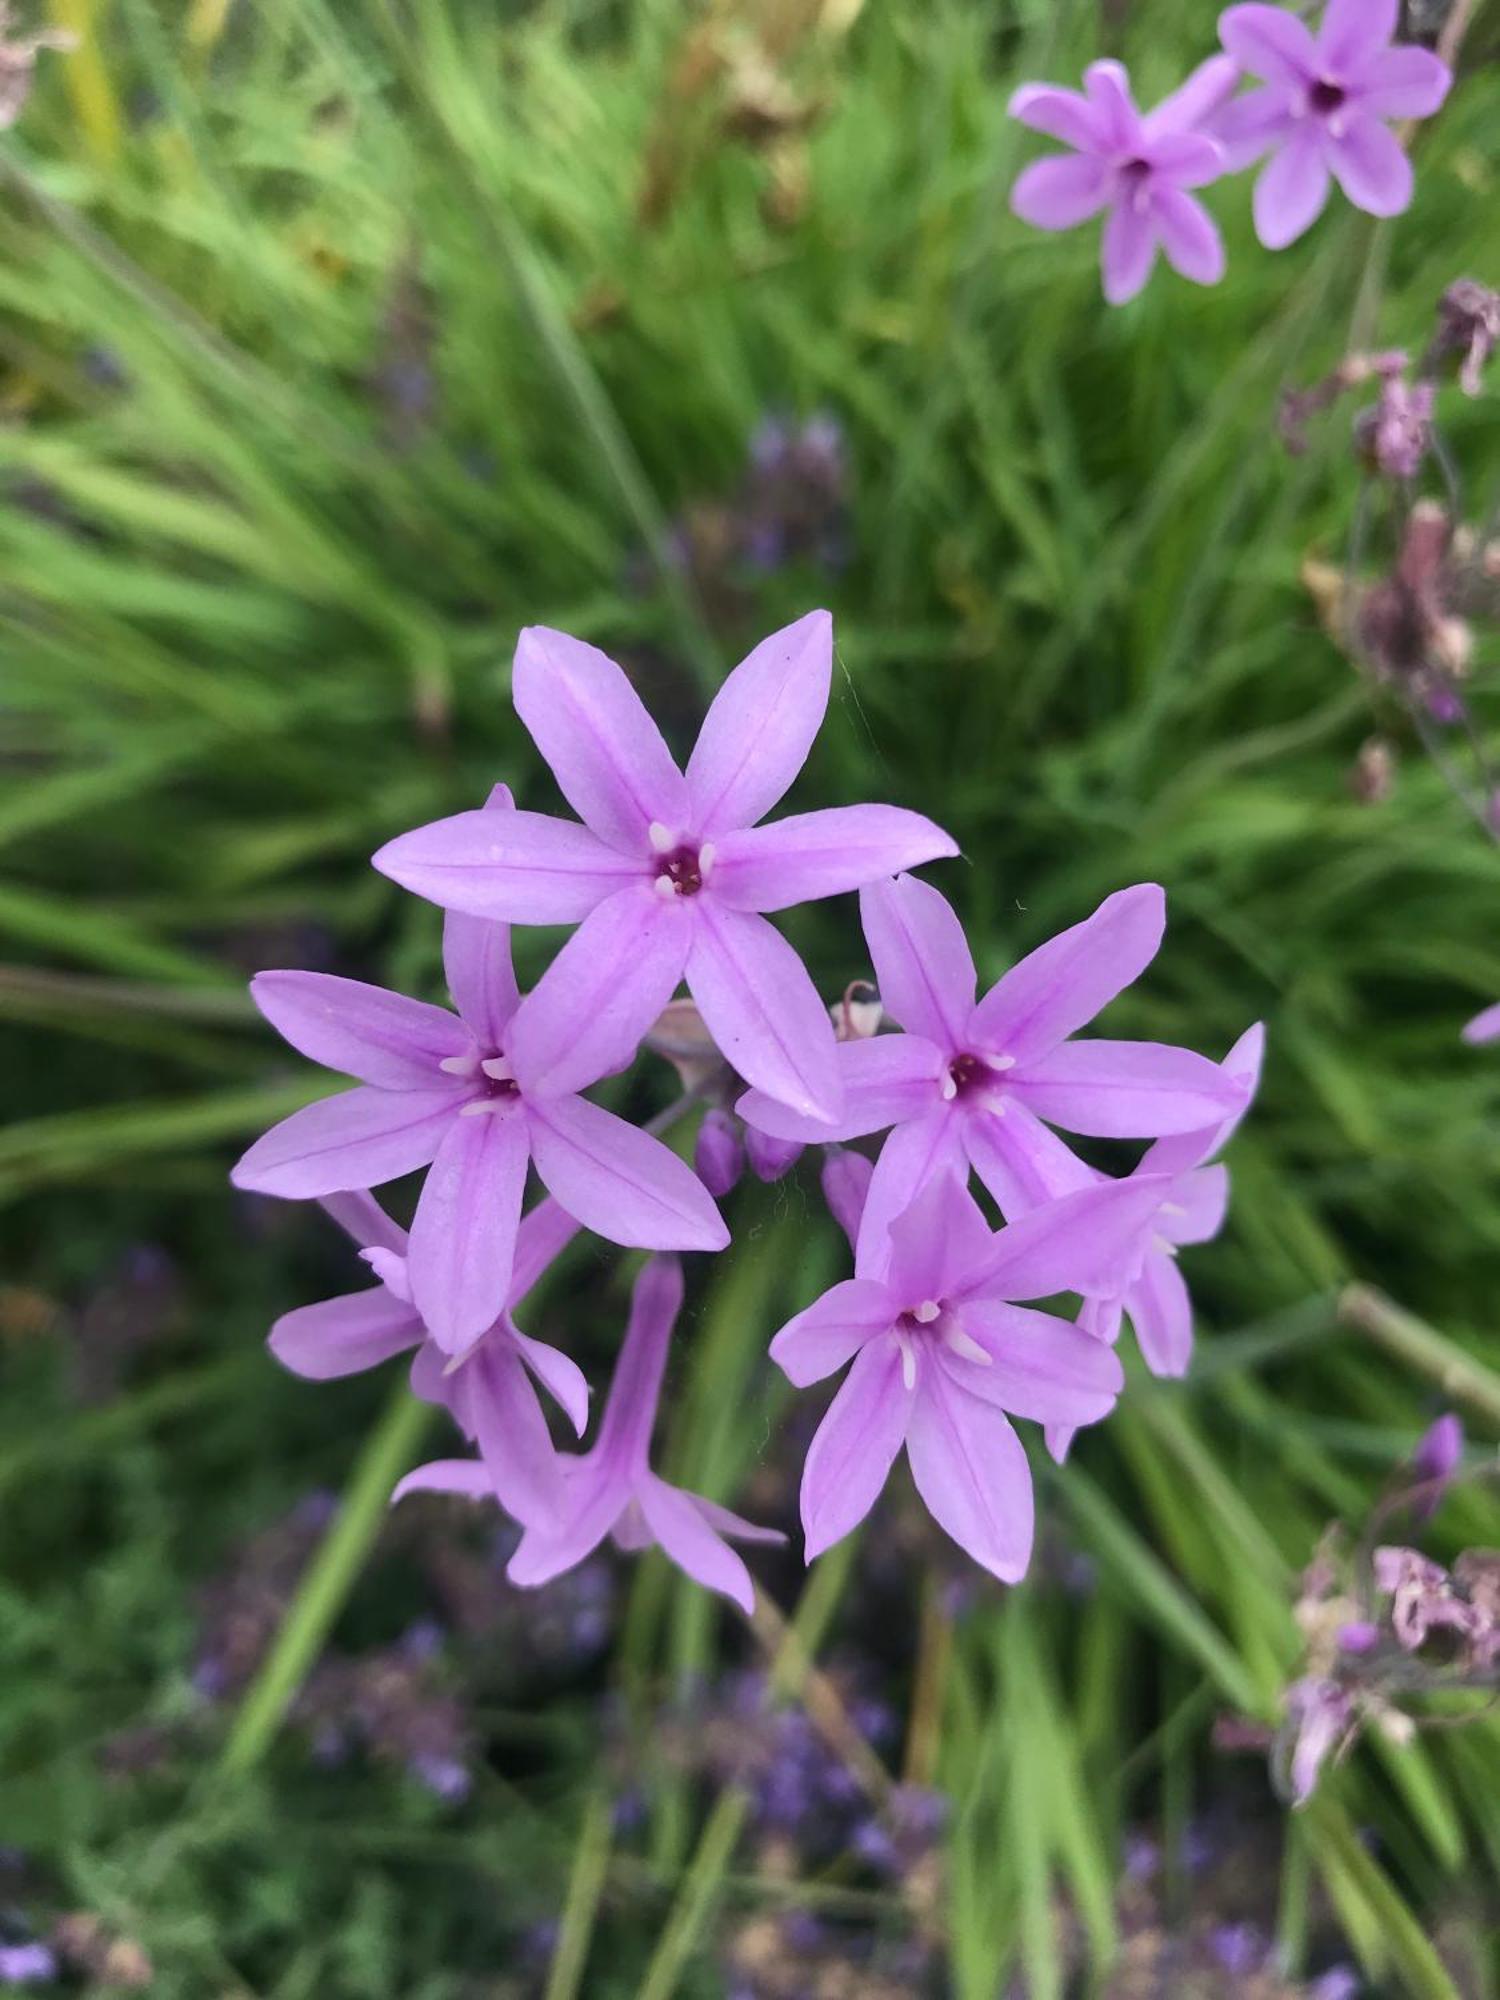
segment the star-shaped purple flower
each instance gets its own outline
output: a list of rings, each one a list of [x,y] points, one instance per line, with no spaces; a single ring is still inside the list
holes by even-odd
[[[1152,112],[1143,115],[1134,104],[1126,70],[1116,61],[1097,61],[1085,72],[1085,94],[1044,84],[1026,84],[1011,97],[1009,113],[1023,123],[1074,148],[1073,154],[1038,160],[1023,171],[1012,190],[1011,207],[1022,220],[1045,230],[1066,230],[1107,209],[1101,255],[1104,294],[1111,305],[1127,302],[1145,286],[1160,250],[1180,274],[1201,285],[1217,283],[1226,263],[1219,231],[1203,206],[1188,192],[1214,181],[1224,170],[1221,147],[1196,126],[1204,113],[1233,87],[1235,72],[1222,58],[1214,58]]]
[[[1006,1582],[1018,1581],[1027,1568],[1034,1531],[1029,1462],[1007,1414],[1050,1423],[1088,1424],[1108,1414],[1124,1381],[1114,1350],[1068,1322],[1013,1302],[1123,1284],[1144,1221],[1161,1197],[1155,1182],[1125,1180],[1083,1190],[994,1233],[957,1176],[934,1177],[895,1221],[879,1254],[862,1238],[855,1278],[835,1286],[778,1332],[769,1351],[794,1384],[803,1388],[854,1362],[809,1448],[800,1503],[809,1561],[849,1532],[870,1511],[903,1444],[919,1492],[935,1520],[978,1562]]]
[[[658,1544],[672,1562],[700,1584],[732,1599],[748,1614],[753,1607],[753,1585],[746,1565],[723,1538],[776,1544],[784,1539],[778,1531],[760,1528],[715,1503],[667,1483],[649,1469],[649,1449],[672,1330],[683,1299],[683,1277],[677,1259],[658,1257],[648,1261],[634,1287],[631,1312],[596,1444],[586,1455],[559,1457],[563,1502],[551,1520],[529,1523],[506,1573],[519,1586],[539,1586],[581,1563],[610,1534],[621,1548],[634,1551]],[[474,1499],[501,1498],[487,1463],[444,1459],[418,1469],[400,1482],[393,1499],[418,1491],[455,1493]]]
[[[563,1093],[625,1065],[684,977],[719,1050],[740,1074],[766,1093],[814,1117],[833,1118],[840,1108],[832,1024],[798,956],[761,914],[859,887],[893,871],[957,852],[948,834],[917,813],[879,804],[817,811],[758,826],[800,771],[824,716],[830,689],[833,629],[827,612],[814,612],[764,641],[730,674],[711,706],[684,774],[627,678],[602,652],[556,631],[530,627],[520,635],[512,678],[515,707],[583,824],[520,811],[501,824],[484,812],[464,813],[399,837],[375,855],[375,865],[402,885],[446,907],[511,922],[580,924],[517,1019],[510,1052],[538,1090]]]
[[[1222,46],[1242,69],[1264,81],[1232,104],[1212,123],[1235,169],[1270,151],[1272,156],[1257,179],[1253,200],[1256,233],[1267,248],[1280,249],[1301,236],[1324,209],[1332,177],[1355,206],[1381,217],[1402,212],[1412,199],[1413,175],[1409,160],[1385,120],[1426,117],[1438,109],[1452,84],[1449,69],[1435,54],[1416,46],[1392,46],[1399,19],[1399,0],[1328,0],[1316,37],[1302,19],[1279,7],[1263,4],[1232,5],[1219,19]]]
[[[832,1129],[816,1126],[754,1090],[737,1105],[745,1120],[779,1137],[809,1141],[852,1138],[893,1126],[878,1160],[861,1221],[860,1246],[876,1249],[893,1219],[933,1175],[973,1167],[1008,1218],[1088,1182],[1091,1171],[1049,1129],[1049,1123],[1100,1138],[1142,1138],[1203,1130],[1241,1108],[1245,1090],[1213,1063],[1192,1052],[1162,1044],[1071,1037],[1151,963],[1166,923],[1163,891],[1143,884],[1108,897],[1091,918],[1047,942],[1013,967],[977,1005],[975,967],[959,919],[944,897],[927,883],[905,876],[863,891],[862,919],[885,1011],[908,1031],[838,1045],[847,1108]]]
[[[554,1000],[539,989],[521,1002],[512,969],[506,925],[451,913],[444,924],[444,966],[457,1014],[353,980],[305,971],[260,973],[250,989],[263,1014],[294,1047],[312,1060],[360,1079],[360,1087],[316,1102],[279,1123],[248,1150],[232,1172],[237,1186],[292,1199],[374,1187],[431,1163],[414,1218],[407,1261],[412,1299],[435,1342],[455,1353],[493,1324],[506,1301],[528,1161],[572,1217],[611,1241],[649,1249],[722,1249],[730,1240],[716,1207],[692,1171],[660,1141],[574,1093],[606,1072],[607,1062],[573,1065],[571,1084],[559,1085],[540,1073],[527,1027],[546,1020]],[[502,829],[518,818],[502,786],[472,819]]]

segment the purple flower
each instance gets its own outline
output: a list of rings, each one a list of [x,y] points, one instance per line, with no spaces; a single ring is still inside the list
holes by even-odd
[[[1088,1184],[1093,1174],[1048,1128],[1046,1120],[1088,1135],[1121,1138],[1204,1132],[1241,1110],[1247,1091],[1218,1066],[1189,1051],[1155,1043],[1069,1039],[1151,962],[1164,931],[1164,893],[1155,885],[1141,885],[1109,897],[1089,919],[1049,941],[1012,968],[976,1006],[974,964],[957,915],[938,891],[908,875],[862,892],[862,917],[886,1012],[909,1032],[839,1044],[837,1051],[846,1100],[845,1114],[832,1129],[813,1123],[753,1089],[737,1105],[746,1122],[789,1140],[844,1140],[894,1126],[875,1167],[861,1223],[860,1251],[876,1250],[893,1219],[931,1176],[972,1166],[1008,1218]]]
[[[521,1586],[538,1586],[577,1566],[611,1533],[619,1547],[634,1551],[656,1544],[692,1579],[733,1599],[747,1614],[753,1606],[753,1585],[743,1561],[722,1538],[772,1543],[785,1539],[776,1531],[759,1528],[711,1501],[668,1484],[649,1469],[648,1454],[672,1328],[682,1302],[683,1284],[680,1264],[674,1258],[652,1258],[635,1283],[629,1323],[596,1443],[587,1454],[558,1459],[563,1489],[560,1509],[550,1520],[529,1525],[506,1570],[511,1582]],[[418,1468],[397,1486],[395,1500],[415,1491],[450,1492],[476,1498],[495,1497],[496,1487],[487,1464],[449,1459]]]
[[[1428,116],[1440,106],[1452,82],[1449,70],[1434,54],[1415,46],[1391,47],[1398,23],[1399,0],[1328,0],[1316,38],[1303,20],[1279,7],[1262,4],[1233,5],[1219,18],[1220,37],[1229,56],[1263,83],[1226,108],[1214,125],[1236,169],[1271,151],[1255,186],[1253,204],[1256,233],[1267,248],[1280,249],[1301,236],[1324,209],[1332,176],[1355,206],[1378,216],[1396,215],[1410,204],[1413,182],[1410,161],[1384,120]]]
[[[1067,1290],[1109,1288],[1161,1192],[1155,1182],[1117,1181],[1052,1203],[996,1234],[955,1175],[932,1176],[892,1227],[878,1253],[862,1235],[855,1279],[836,1285],[775,1335],[770,1354],[797,1387],[804,1387],[853,1362],[810,1447],[802,1481],[801,1509],[809,1561],[849,1532],[870,1511],[903,1444],[919,1492],[934,1518],[975,1560],[1006,1582],[1016,1582],[1027,1570],[1034,1528],[1028,1460],[1006,1414],[1072,1425],[1093,1422],[1110,1410],[1124,1379],[1113,1350],[1065,1321],[1012,1303]]]
[[[1462,1420],[1456,1413],[1447,1412],[1437,1418],[1419,1440],[1413,1452],[1409,1468],[1411,1479],[1419,1489],[1415,1504],[1418,1519],[1427,1519],[1436,1511],[1462,1462],[1465,1439]]]
[[[293,1199],[375,1187],[431,1163],[413,1221],[408,1257],[412,1299],[433,1339],[448,1352],[457,1352],[496,1321],[507,1297],[528,1161],[576,1220],[610,1240],[646,1248],[719,1249],[730,1239],[708,1193],[684,1163],[658,1140],[573,1093],[606,1072],[610,1062],[575,1064],[561,1085],[542,1074],[527,1026],[549,1016],[553,1002],[539,992],[520,1002],[510,958],[507,926],[451,913],[444,925],[444,966],[457,1014],[349,979],[294,971],[263,972],[251,984],[256,1004],[285,1039],[310,1059],[361,1079],[360,1087],[315,1103],[283,1120],[246,1152],[232,1173],[237,1186]],[[499,786],[485,809],[466,817],[501,831],[522,819]]]
[[[521,633],[512,679],[516,709],[584,825],[533,813],[464,813],[395,839],[376,855],[374,865],[421,896],[473,915],[524,923],[580,923],[515,1019],[506,1052],[534,1092],[567,1093],[627,1063],[684,976],[715,1043],[740,1075],[773,1098],[826,1121],[841,1110],[832,1024],[799,958],[761,914],[842,892],[958,850],[943,831],[916,813],[878,804],[813,812],[758,826],[799,772],[824,716],[831,679],[832,629],[828,613],[815,612],[762,642],[728,678],[712,704],[684,775],[621,669],[592,646],[542,627]]]
[[[739,1120],[722,1108],[712,1107],[704,1114],[695,1145],[694,1162],[697,1173],[711,1194],[719,1199],[732,1191],[743,1174],[746,1153],[743,1128]]]
[[[1294,1806],[1304,1805],[1314,1792],[1323,1763],[1344,1746],[1355,1723],[1351,1696],[1334,1680],[1307,1677],[1294,1683],[1287,1691],[1287,1718],[1280,1741],[1290,1798]]]
[[[1369,462],[1371,469],[1396,482],[1414,479],[1432,445],[1436,390],[1432,381],[1407,382],[1402,375],[1390,374],[1382,378],[1378,401],[1358,414],[1355,424],[1355,441]]]
[[[1126,302],[1144,288],[1160,249],[1178,272],[1198,284],[1215,284],[1223,275],[1225,260],[1220,234],[1202,204],[1186,191],[1212,182],[1224,170],[1220,145],[1194,126],[1238,80],[1233,65],[1215,57],[1150,114],[1140,114],[1133,101],[1126,69],[1114,61],[1095,62],[1085,73],[1085,94],[1042,84],[1026,84],[1012,96],[1009,112],[1023,123],[1074,148],[1073,154],[1039,160],[1022,171],[1011,194],[1011,208],[1023,221],[1047,230],[1068,229],[1107,209],[1101,259],[1105,297],[1112,305]]]
[[[359,1372],[415,1347],[412,1386],[417,1395],[446,1407],[465,1434],[477,1443],[496,1498],[519,1520],[550,1519],[563,1501],[557,1460],[531,1378],[548,1390],[581,1436],[587,1421],[589,1387],[576,1365],[560,1351],[521,1333],[506,1310],[456,1367],[434,1343],[412,1299],[406,1235],[368,1194],[343,1194],[323,1204],[356,1241],[380,1282],[369,1289],[293,1310],[276,1321],[268,1341],[274,1355],[287,1369],[310,1380],[328,1380]],[[517,1234],[509,1305],[518,1303],[577,1227],[555,1202],[542,1202],[521,1221]]]
[[[16,1944],[0,1944],[0,1983],[16,1986],[54,1981],[58,1975],[57,1957],[50,1948],[40,1941],[33,1940]]]
[[[1463,1040],[1471,1045],[1484,1045],[1500,1039],[1500,1002],[1486,1008],[1466,1024],[1462,1032]]]

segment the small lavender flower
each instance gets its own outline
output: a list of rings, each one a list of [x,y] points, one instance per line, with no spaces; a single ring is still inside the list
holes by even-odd
[[[0,1943],[0,1985],[21,1986],[50,1982],[58,1977],[59,1968],[55,1953],[45,1944],[36,1940],[17,1943]]]
[[[718,1107],[711,1107],[705,1114],[695,1143],[694,1162],[695,1171],[711,1195],[719,1199],[730,1193],[737,1184],[744,1170],[746,1151],[743,1128],[733,1115]]]
[[[1483,372],[1500,342],[1500,293],[1473,280],[1459,280],[1447,289],[1439,304],[1439,326],[1435,344],[1437,354],[1461,353],[1460,385],[1466,395],[1474,397],[1480,393]]]
[[[1404,376],[1389,374],[1382,379],[1378,401],[1356,417],[1355,432],[1357,445],[1373,471],[1394,482],[1406,482],[1415,478],[1432,447],[1436,389],[1430,381],[1407,382]]]

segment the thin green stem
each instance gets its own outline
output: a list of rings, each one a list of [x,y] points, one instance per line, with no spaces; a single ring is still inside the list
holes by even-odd
[[[1342,1324],[1368,1334],[1395,1357],[1437,1383],[1446,1393],[1500,1427],[1500,1376],[1424,1322],[1398,1306],[1372,1287],[1357,1284],[1347,1287],[1338,1300],[1338,1318]]]
[[[601,1895],[609,1869],[611,1842],[611,1812],[608,1797],[600,1791],[588,1800],[580,1829],[556,1947],[549,1969],[544,2000],[572,2000],[580,1992]]]

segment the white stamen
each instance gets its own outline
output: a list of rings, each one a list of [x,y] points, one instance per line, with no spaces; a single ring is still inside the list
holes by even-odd
[[[1345,136],[1347,129],[1347,117],[1337,114],[1328,119],[1327,124],[1328,132],[1333,139],[1340,140]]]
[[[903,1334],[897,1334],[897,1343],[901,1353],[903,1386],[909,1391],[914,1389],[916,1381],[916,1360],[911,1341]]]
[[[716,852],[716,847],[714,843],[710,842],[702,845],[698,855],[698,869],[700,881],[706,877],[715,860]]]
[[[951,1074],[945,1074],[941,1088],[941,1093],[944,1099],[950,1101],[957,1097],[957,1085]]]
[[[484,1060],[480,1066],[486,1076],[497,1082],[514,1081],[514,1072],[507,1059],[502,1054]]]
[[[665,899],[670,899],[679,893],[677,886],[668,875],[658,875],[655,879],[655,890],[657,894]]]
[[[955,1353],[978,1366],[993,1366],[993,1357],[956,1322],[950,1319],[943,1328],[942,1335],[946,1345]]]
[[[501,1097],[480,1097],[472,1100],[461,1107],[460,1115],[466,1117],[501,1114],[508,1114],[513,1108],[512,1100]]]
[[[1015,1067],[1017,1059],[1010,1055],[1001,1055],[988,1058],[988,1067],[997,1074],[1001,1074]]]
[[[440,1070],[447,1074],[463,1078],[471,1077],[477,1073],[480,1063],[477,1050],[471,1050],[441,1059],[439,1066]]]
[[[678,844],[676,836],[660,821],[652,821],[648,828],[648,837],[653,850],[660,854],[669,853]]]
[[[1159,1234],[1153,1233],[1150,1242],[1150,1248],[1157,1253],[1174,1259],[1178,1254],[1179,1246],[1171,1242]]]
[[[932,1300],[926,1300],[915,1308],[913,1314],[914,1319],[923,1324],[929,1324],[939,1317],[940,1309],[938,1303]]]
[[[1132,205],[1137,213],[1144,213],[1151,205],[1151,195],[1149,185],[1144,184],[1136,189],[1133,198]]]
[[[1174,1202],[1163,1202],[1160,1206],[1160,1214],[1182,1217],[1187,1213],[1185,1205]]]

